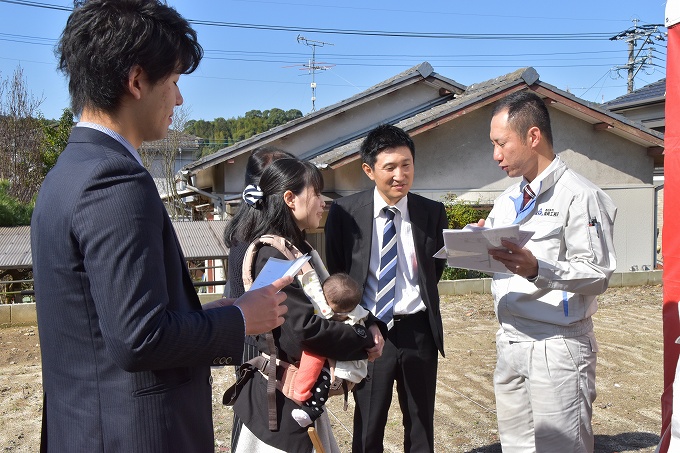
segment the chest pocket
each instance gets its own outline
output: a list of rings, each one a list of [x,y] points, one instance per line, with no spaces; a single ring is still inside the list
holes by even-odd
[[[561,223],[545,221],[539,222],[531,222],[521,227],[534,233],[530,241],[527,246],[535,256],[548,257],[562,257],[563,253],[562,246],[563,242],[564,229]]]

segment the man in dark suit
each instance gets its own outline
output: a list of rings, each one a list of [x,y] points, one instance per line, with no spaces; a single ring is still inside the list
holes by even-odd
[[[165,137],[175,106],[183,103],[177,84],[180,75],[194,71],[203,55],[191,26],[173,9],[156,0],[90,0],[71,13],[59,44],[60,67],[68,77],[73,110],[80,118],[60,158],[43,183],[33,213],[31,234],[38,322],[41,343],[44,398],[41,450],[51,452],[214,452],[210,366],[240,361],[245,334],[263,333],[283,323],[285,295],[274,293],[292,280],[283,278],[261,291],[250,292],[232,304],[222,299],[208,310],[202,310],[171,223],[150,174],[143,168],[136,150],[143,142]]]
[[[415,149],[412,139],[402,130],[392,125],[381,125],[370,132],[361,147],[362,169],[375,184],[375,188],[336,200],[330,209],[325,228],[327,261],[330,272],[346,272],[364,286],[362,303],[390,326],[381,358],[369,364],[368,377],[356,387],[353,446],[353,452],[383,452],[383,438],[395,380],[405,429],[403,450],[417,452],[434,451],[434,429],[433,424],[438,352],[444,355],[442,326],[437,285],[445,266],[445,261],[432,257],[443,245],[443,229],[448,226],[443,204],[409,192],[413,182]]]

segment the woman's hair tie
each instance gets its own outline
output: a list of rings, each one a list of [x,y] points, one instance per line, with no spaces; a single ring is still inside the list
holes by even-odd
[[[242,196],[243,200],[251,207],[256,208],[256,209],[261,206],[263,197],[264,195],[260,187],[257,185],[249,184],[244,190]]]

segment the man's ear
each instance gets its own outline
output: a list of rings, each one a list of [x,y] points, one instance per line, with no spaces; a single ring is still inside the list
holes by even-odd
[[[146,74],[142,68],[138,65],[134,65],[130,70],[127,83],[128,91],[134,98],[138,100],[141,98],[144,84],[147,82]]]
[[[283,197],[285,203],[289,208],[294,209],[295,207],[295,194],[290,190],[288,190],[284,192]]]
[[[541,130],[536,126],[532,126],[527,132],[527,141],[532,147],[536,147],[540,142],[542,137]]]
[[[366,175],[373,181],[375,180],[374,173],[373,175],[373,170],[367,163],[363,163],[362,166],[362,168]]]

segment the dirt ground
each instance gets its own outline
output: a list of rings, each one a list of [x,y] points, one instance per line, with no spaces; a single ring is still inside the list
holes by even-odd
[[[660,423],[660,397],[663,382],[662,323],[661,318],[662,286],[610,288],[600,299],[600,307],[595,317],[595,330],[600,348],[597,370],[597,396],[593,418],[596,452],[604,453],[625,452],[653,452],[659,439]],[[474,295],[443,297],[442,308],[447,358],[440,359],[435,418],[435,445],[438,452],[492,453],[501,452],[496,426],[492,376],[495,360],[494,334],[497,328],[490,295]],[[41,410],[40,351],[36,326],[0,329],[0,447],[3,452],[37,452],[39,446]],[[214,394],[213,403],[217,452],[229,452],[232,412],[221,404],[222,391],[233,382],[233,368],[214,368]],[[350,451],[353,403],[347,412],[342,410],[341,397],[331,399],[327,407],[341,451]],[[403,452],[400,414],[395,398],[392,414],[386,428],[385,450],[389,452]]]

